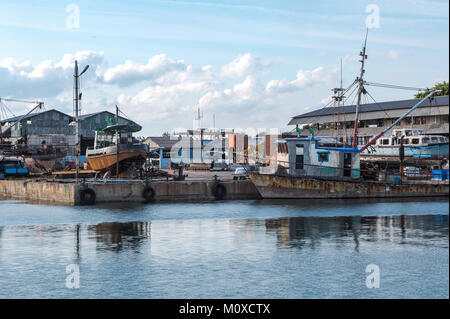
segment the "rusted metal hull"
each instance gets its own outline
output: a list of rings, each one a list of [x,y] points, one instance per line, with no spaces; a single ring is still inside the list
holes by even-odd
[[[257,174],[250,174],[250,178],[263,198],[302,198],[306,199],[315,198],[396,198],[404,197],[431,196],[448,196],[449,189],[449,185],[444,183],[434,184],[427,183],[413,184],[399,184],[368,181],[339,181],[315,179],[310,177],[295,177]]]

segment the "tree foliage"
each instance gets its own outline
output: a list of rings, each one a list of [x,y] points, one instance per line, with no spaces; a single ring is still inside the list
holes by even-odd
[[[432,88],[427,88],[426,90],[415,95],[415,98],[423,98],[427,96],[432,90],[439,90],[441,91],[437,93],[436,96],[444,96],[449,95],[449,82],[443,81],[442,83],[438,83]]]

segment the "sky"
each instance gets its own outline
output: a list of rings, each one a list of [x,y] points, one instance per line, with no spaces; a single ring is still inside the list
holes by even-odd
[[[231,0],[211,1],[202,0],[80,1],[6,1],[0,0],[0,97],[45,101],[46,109],[57,109],[72,115],[73,60],[78,60],[80,67],[91,66],[82,77],[82,114],[105,110],[114,111],[115,104],[131,119],[142,125],[141,136],[159,135],[167,131],[192,128],[197,109],[202,110],[202,127],[233,128],[268,130],[275,127],[283,132],[292,116],[326,106],[332,93],[331,89],[340,85],[340,63],[342,59],[343,88],[349,86],[359,74],[358,56],[368,27],[366,81],[422,88],[449,79],[449,2],[439,0],[420,0],[270,1]],[[370,93],[377,102],[411,98],[416,92],[368,87]],[[3,102],[17,115],[26,111],[30,104]]]

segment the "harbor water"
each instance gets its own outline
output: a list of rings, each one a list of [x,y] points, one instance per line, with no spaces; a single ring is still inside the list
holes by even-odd
[[[327,201],[264,200],[152,204],[148,205],[130,204],[98,205],[89,207],[55,206],[8,200],[0,201],[0,298],[449,298],[449,209],[448,200],[431,199],[418,201],[333,200]],[[374,274],[378,285],[370,284]]]

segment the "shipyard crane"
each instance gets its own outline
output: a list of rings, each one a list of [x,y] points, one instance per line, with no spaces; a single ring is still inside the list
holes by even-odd
[[[0,102],[4,101],[7,102],[27,103],[28,104],[36,104],[33,108],[24,115],[21,116],[15,120],[6,128],[5,132],[10,129],[17,123],[21,121],[24,118],[37,109],[42,109],[44,105],[44,102],[37,100],[29,101],[31,100],[26,100],[10,98],[1,98],[0,96]],[[1,125],[0,126],[0,145],[3,144],[3,131]]]

